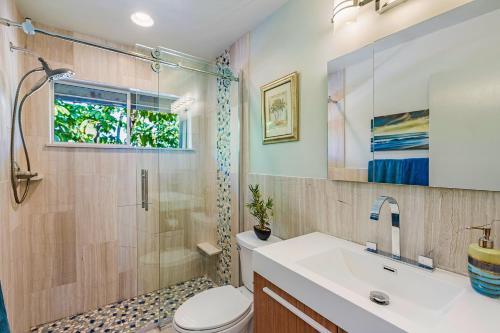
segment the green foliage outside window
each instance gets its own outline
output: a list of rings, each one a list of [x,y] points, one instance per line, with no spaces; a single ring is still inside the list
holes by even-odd
[[[131,139],[132,145],[142,147],[167,148],[179,148],[179,120],[177,114],[169,113],[155,112],[144,110],[132,110],[131,115]]]
[[[112,106],[95,104],[67,102],[61,99],[56,99],[54,113],[54,141],[59,142],[92,143],[107,144],[125,144],[127,135],[127,126],[126,122],[127,116],[126,106]]]
[[[103,105],[91,103],[80,103],[67,101],[56,97],[54,113],[54,141],[59,142],[90,143],[105,144],[127,144],[127,109],[125,105]],[[131,145],[141,147],[166,148],[179,148],[179,120],[177,114],[154,112],[143,110],[131,110]]]

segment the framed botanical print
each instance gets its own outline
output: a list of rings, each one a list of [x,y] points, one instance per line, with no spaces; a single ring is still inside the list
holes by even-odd
[[[298,73],[295,72],[261,87],[261,98],[263,137],[263,144],[267,144],[280,142],[295,141],[299,139],[298,131],[299,119],[299,98]]]

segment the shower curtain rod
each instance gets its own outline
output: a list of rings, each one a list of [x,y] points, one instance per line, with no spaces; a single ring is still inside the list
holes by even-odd
[[[171,68],[177,68],[215,76],[224,79],[239,82],[239,78],[234,76],[235,75],[228,76],[215,72],[192,67],[151,57],[148,57],[142,54],[130,51],[126,51],[116,48],[104,45],[73,37],[33,27],[30,19],[26,19],[26,21],[22,23],[15,22],[8,19],[2,18],[0,16],[0,24],[10,27],[14,27],[22,29],[27,35],[34,35],[37,33],[60,39],[85,45],[136,58],[147,62],[163,64]]]

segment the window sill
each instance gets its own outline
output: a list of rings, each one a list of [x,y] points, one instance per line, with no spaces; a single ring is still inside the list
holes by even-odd
[[[87,148],[96,149],[109,149],[132,150],[138,150],[142,151],[146,150],[150,150],[166,152],[195,152],[195,150],[190,148],[186,149],[176,148],[164,148],[142,147],[137,147],[125,145],[98,144],[73,143],[50,143],[45,145],[45,147],[52,148],[78,148],[76,149],[82,148],[89,149]]]

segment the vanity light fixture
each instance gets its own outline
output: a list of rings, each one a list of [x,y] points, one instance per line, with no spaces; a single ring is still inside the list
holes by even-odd
[[[375,8],[378,13],[381,14],[403,3],[407,1],[408,0],[375,0]]]
[[[332,24],[335,23],[336,17],[342,12],[346,13],[347,12],[366,5],[374,1],[375,3],[375,11],[380,14],[384,13],[389,10],[407,1],[408,0],[334,0],[334,5],[333,12],[331,20]]]
[[[335,23],[335,18],[342,12],[344,12],[352,10],[358,7],[359,3],[359,0],[335,0],[334,2],[333,15],[332,13],[331,24]]]
[[[133,22],[138,25],[142,27],[150,27],[154,25],[154,21],[150,15],[146,13],[142,12],[135,12],[130,17]]]

